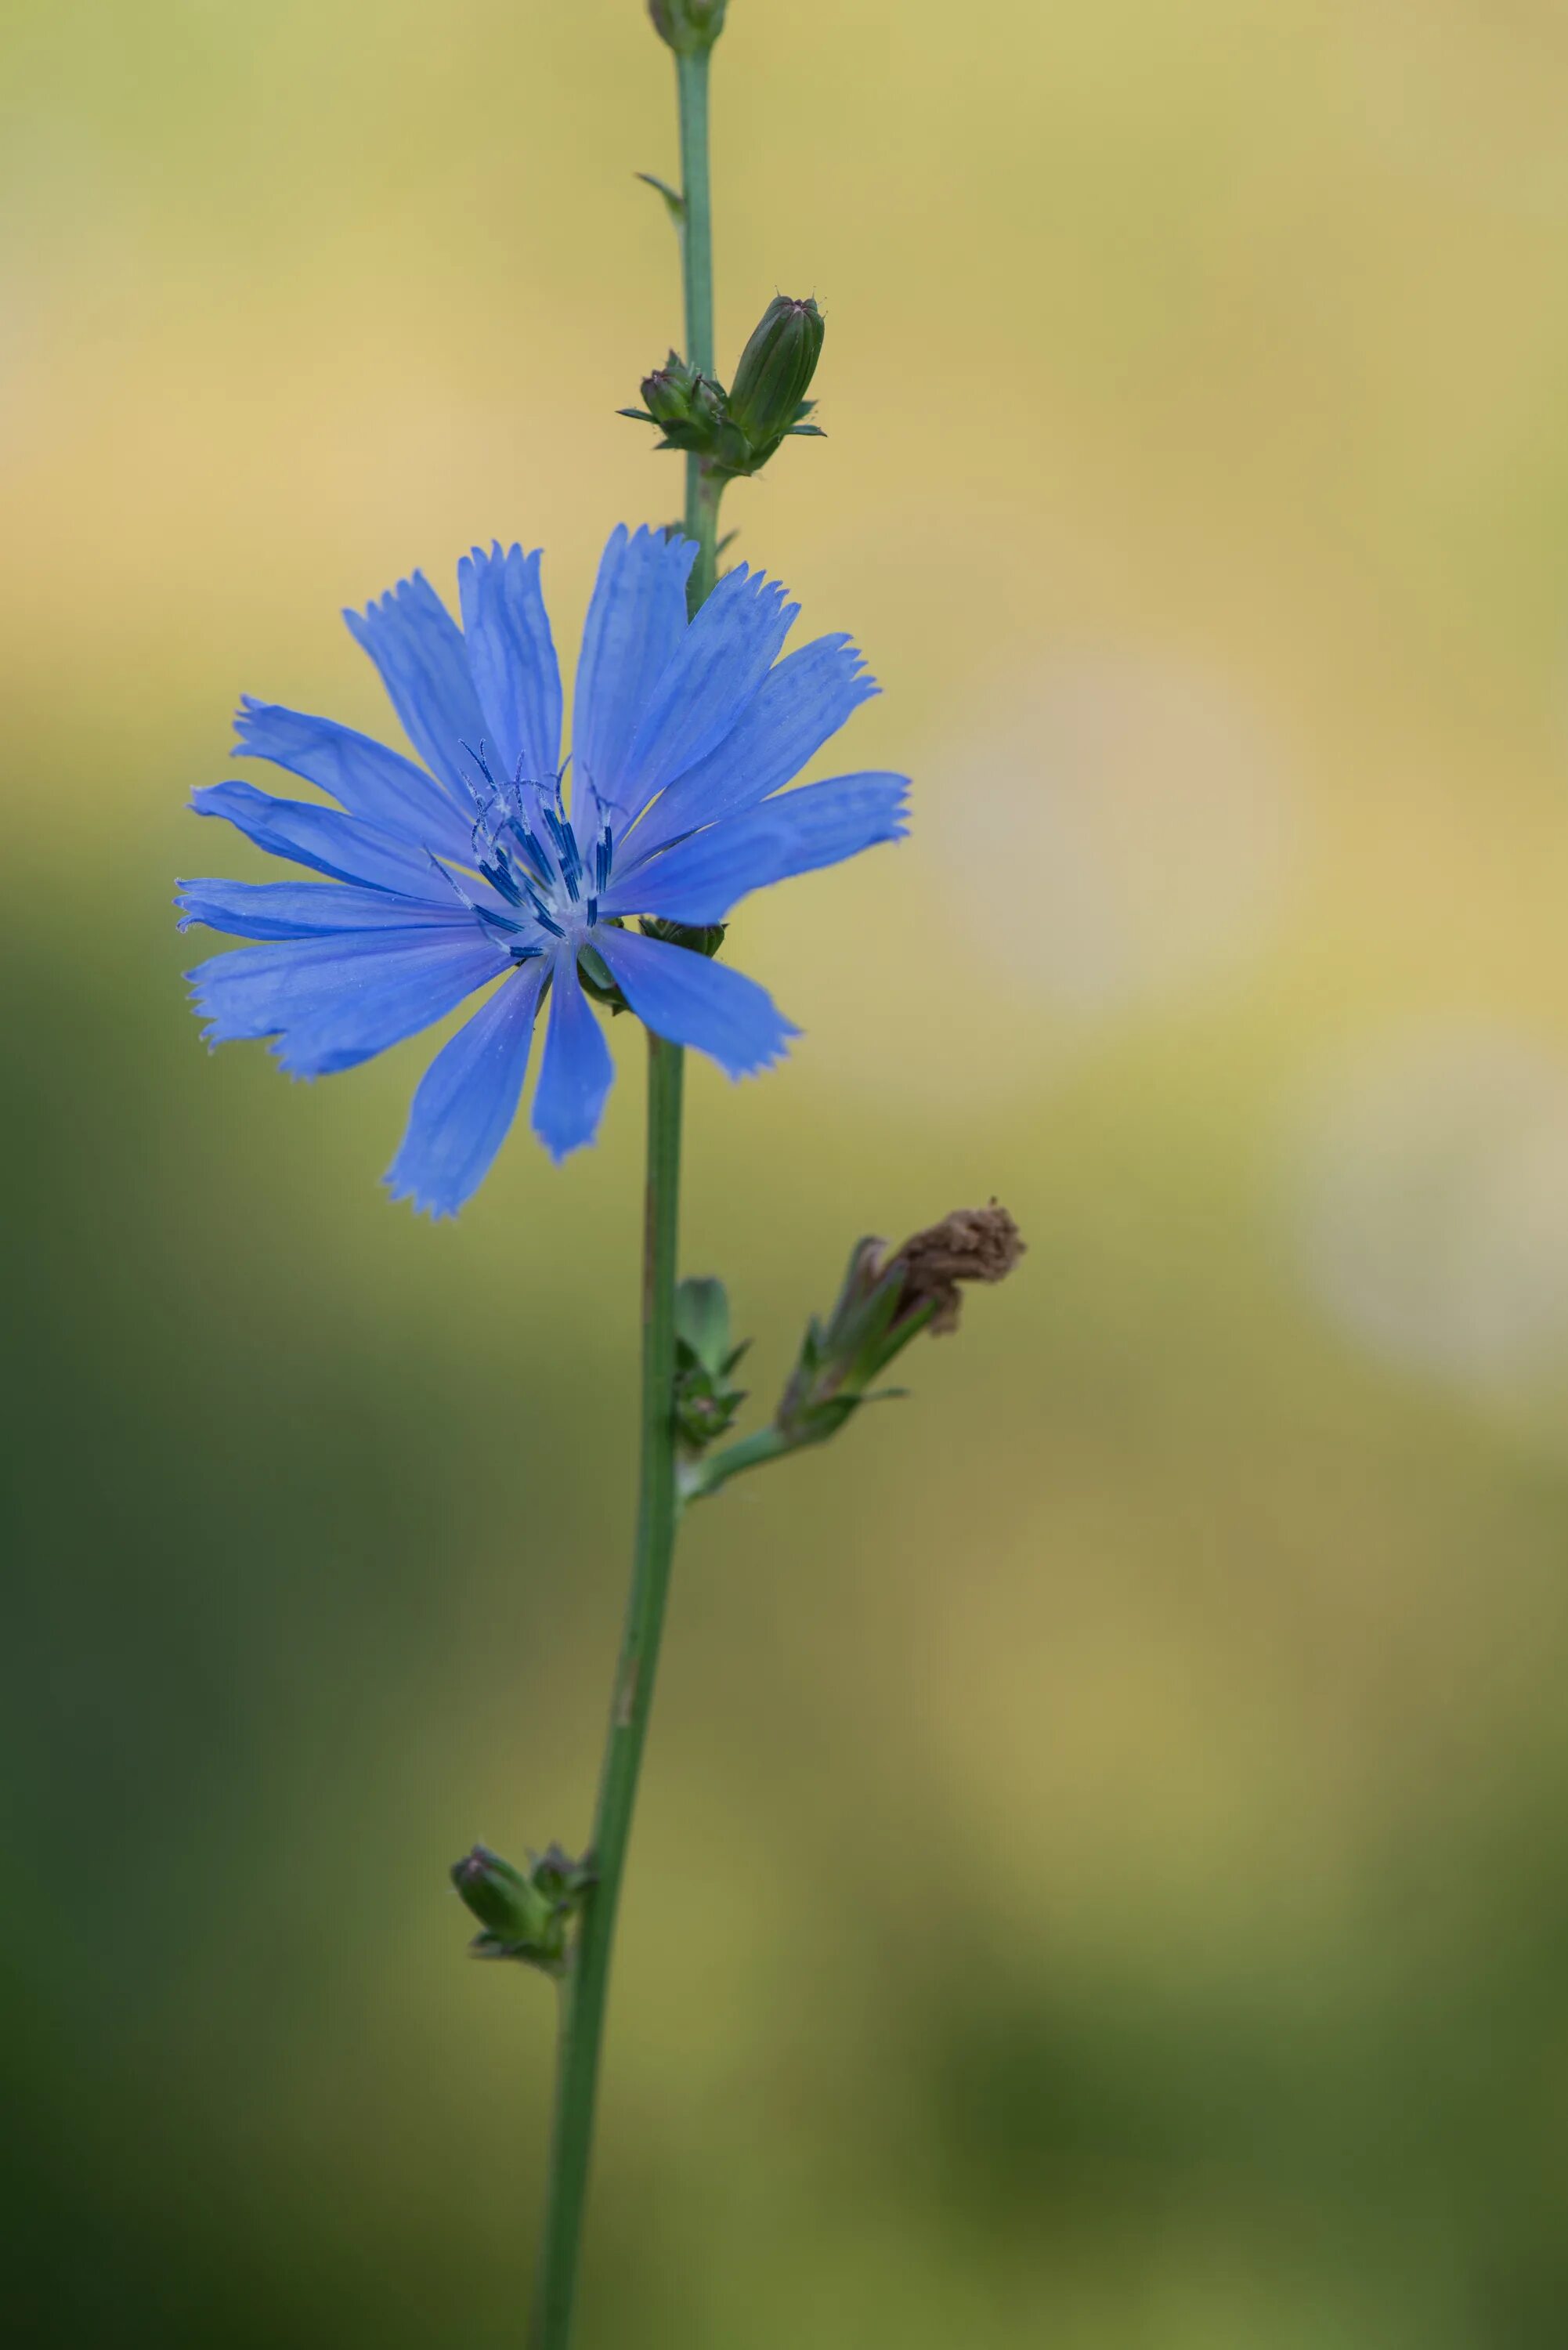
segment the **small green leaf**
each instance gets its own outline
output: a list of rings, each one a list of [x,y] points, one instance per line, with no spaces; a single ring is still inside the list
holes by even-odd
[[[634,176],[657,192],[663,199],[672,224],[679,230],[683,228],[686,212],[684,198],[680,193],[657,176],[648,172],[639,172]]]

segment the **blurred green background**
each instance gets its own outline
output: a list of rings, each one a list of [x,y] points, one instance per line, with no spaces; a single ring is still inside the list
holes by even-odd
[[[824,302],[823,441],[730,496],[742,552],[788,580],[811,630],[851,627],[887,689],[825,764],[906,766],[918,779],[916,837],[747,909],[734,945],[807,1031],[785,1070],[742,1088],[693,1072],[685,1261],[729,1277],[764,1400],[852,1242],[1000,1192],[1032,1243],[1022,1274],[909,1363],[915,1397],[696,1515],[684,1542],[618,1970],[584,2349],[1555,2350],[1568,2336],[1568,17],[1548,0],[733,1],[714,79],[722,358],[778,287]],[[181,813],[190,788],[228,774],[226,717],[242,689],[385,728],[376,681],[335,615],[421,563],[442,586],[473,538],[540,542],[568,644],[608,526],[674,511],[674,464],[614,413],[678,331],[673,240],[634,170],[673,172],[672,76],[634,0],[10,0],[0,46],[0,339],[6,1238],[5,2071],[23,2340],[65,2345],[514,2345],[532,2258],[553,2024],[545,1984],[470,1964],[444,1866],[477,1834],[506,1848],[585,1838],[629,1535],[640,1075],[630,1039],[601,1148],[557,1171],[519,1139],[459,1224],[433,1229],[378,1192],[426,1043],[320,1087],[287,1087],[259,1046],[201,1051],[168,904],[175,873],[260,869]]]

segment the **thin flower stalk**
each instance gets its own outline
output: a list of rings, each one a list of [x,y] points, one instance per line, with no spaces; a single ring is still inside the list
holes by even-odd
[[[596,1878],[583,1908],[571,1971],[561,1989],[556,2097],[533,2328],[534,2350],[568,2350],[574,2326],[614,1934],[665,1622],[680,1505],[675,1413],[676,1311],[684,1055],[680,1045],[651,1034],[649,1039],[639,1504],[633,1573],[602,1764],[593,1842]],[[711,372],[713,338],[708,104],[711,47],[677,57],[682,173],[681,251],[688,352],[703,372]],[[692,622],[714,588],[719,484],[707,481],[699,454],[686,456],[686,522],[699,551],[687,586]]]

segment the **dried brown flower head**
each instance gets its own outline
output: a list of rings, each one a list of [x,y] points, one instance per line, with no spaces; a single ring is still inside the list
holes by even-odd
[[[899,1311],[900,1321],[933,1299],[937,1307],[928,1327],[933,1336],[956,1330],[961,1312],[961,1282],[999,1283],[1015,1267],[1026,1246],[1011,1214],[993,1199],[986,1207],[955,1210],[937,1224],[914,1234],[888,1261],[903,1265],[905,1279]]]

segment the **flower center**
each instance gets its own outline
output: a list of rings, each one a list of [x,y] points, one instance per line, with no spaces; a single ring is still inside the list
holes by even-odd
[[[614,855],[613,833],[607,819],[586,852],[566,807],[561,773],[539,781],[519,777],[498,783],[480,753],[470,752],[485,782],[474,794],[478,813],[472,834],[474,861],[478,870],[505,901],[557,939],[580,939],[598,920],[598,900],[607,885]]]

